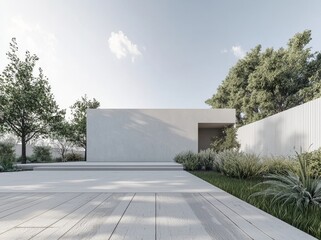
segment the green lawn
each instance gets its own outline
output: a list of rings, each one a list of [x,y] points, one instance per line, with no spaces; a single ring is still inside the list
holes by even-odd
[[[263,188],[263,186],[257,187],[253,187],[258,183],[263,180],[258,178],[254,179],[245,179],[247,180],[232,178],[228,177],[216,172],[212,171],[192,171],[191,173],[210,183],[239,198],[288,223],[320,239],[321,239],[321,208],[311,207],[303,211],[296,210],[294,206],[290,205],[272,204],[270,200],[263,197],[250,197],[251,194]]]

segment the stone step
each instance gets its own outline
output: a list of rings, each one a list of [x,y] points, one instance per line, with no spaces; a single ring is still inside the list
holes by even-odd
[[[128,171],[130,170],[135,171],[144,170],[149,171],[164,170],[183,170],[183,165],[173,162],[63,162],[61,163],[41,163],[21,164],[17,164],[17,167],[23,170],[49,171],[80,171],[92,170],[99,171],[120,171],[124,170]]]
[[[34,167],[33,170],[36,171],[179,171],[183,170],[183,166],[148,166],[144,165],[142,166],[54,166]]]

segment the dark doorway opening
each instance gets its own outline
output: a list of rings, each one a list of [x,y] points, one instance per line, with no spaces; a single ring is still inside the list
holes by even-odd
[[[233,125],[234,124],[218,123],[199,123],[198,126],[198,151],[204,150],[210,148],[210,145],[214,136],[218,136],[218,137],[222,136],[223,132],[223,129],[226,127]]]

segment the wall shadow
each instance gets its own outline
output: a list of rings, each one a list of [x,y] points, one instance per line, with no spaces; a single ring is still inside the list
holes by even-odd
[[[301,131],[303,130],[294,126],[294,130],[288,133],[287,128],[289,123],[281,117],[276,119],[272,117],[261,120],[245,126],[243,130],[247,131],[249,135],[247,138],[251,138],[244,141],[240,141],[241,149],[247,152],[252,152],[258,154],[262,156],[294,156],[296,152],[307,151],[311,143],[308,143],[308,136]]]
[[[179,152],[189,150],[197,151],[198,146],[197,141],[197,137],[198,125],[186,127],[186,122],[179,126],[167,123],[155,117],[146,114],[138,110],[134,111],[125,109],[119,110],[102,110],[98,112],[92,112],[93,114],[89,119],[90,122],[87,127],[88,161],[173,161],[173,157]]]

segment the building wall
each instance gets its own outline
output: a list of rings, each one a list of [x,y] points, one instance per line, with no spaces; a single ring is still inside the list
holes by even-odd
[[[88,161],[173,161],[174,156],[181,151],[191,150],[197,152],[198,150],[198,123],[223,123],[234,124],[235,120],[235,110],[229,109],[177,109],[89,109],[87,112],[87,157]]]
[[[304,151],[310,151],[318,149],[321,145],[321,98],[320,98],[301,105],[258,121],[239,128],[237,133],[238,135],[238,140],[241,145],[241,150],[249,152],[252,152],[263,155],[294,155],[297,150],[297,152]]]

